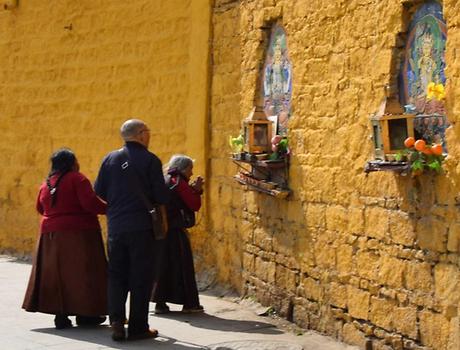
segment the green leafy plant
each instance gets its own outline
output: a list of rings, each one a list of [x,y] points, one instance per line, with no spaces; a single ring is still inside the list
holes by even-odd
[[[413,176],[421,175],[425,171],[434,171],[437,173],[442,173],[442,164],[446,156],[442,152],[442,146],[439,144],[426,145],[425,141],[421,140],[416,141],[410,137],[405,140],[406,149],[398,152],[395,156],[395,161],[400,161],[407,159],[410,164],[411,171]]]
[[[288,140],[287,138],[283,138],[278,144],[278,152],[284,154],[286,154],[288,150]]]
[[[273,153],[268,157],[272,160],[275,160],[284,158],[289,155],[290,151],[288,145],[288,141],[287,137],[283,137],[279,135],[277,135],[272,138],[271,143],[272,141],[272,149]]]
[[[404,161],[407,156],[407,151],[405,150],[401,151],[398,151],[397,155],[396,153],[395,156],[395,160],[399,162]]]
[[[229,144],[231,148],[233,153],[241,153],[243,149],[244,145],[244,139],[242,135],[240,134],[239,136],[235,137],[230,136],[229,139]]]

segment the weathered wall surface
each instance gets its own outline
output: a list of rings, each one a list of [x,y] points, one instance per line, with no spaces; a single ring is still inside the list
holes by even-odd
[[[121,144],[117,128],[126,117],[135,116],[147,120],[152,130],[152,148],[165,162],[171,153],[186,152],[197,160],[195,173],[209,174],[205,211],[209,221],[195,230],[194,241],[201,271],[213,269],[221,280],[275,308],[296,323],[362,346],[371,339],[375,349],[408,348],[459,349],[459,273],[460,225],[457,196],[460,188],[458,107],[460,64],[458,59],[460,7],[455,0],[444,0],[444,13],[448,26],[446,61],[448,117],[452,125],[448,132],[449,155],[443,176],[425,175],[415,180],[388,173],[363,174],[363,166],[372,156],[368,116],[380,106],[384,86],[392,80],[392,57],[399,33],[405,31],[405,10],[412,1],[332,0],[215,0],[212,9],[212,70],[208,75],[209,1],[187,0],[113,2],[81,1],[46,2],[34,0],[20,2],[18,8],[0,11],[0,148],[0,248],[26,252],[32,251],[39,220],[33,209],[37,188],[47,172],[50,152],[63,145],[75,149],[83,172],[93,180],[103,155]],[[289,126],[289,136],[292,152],[289,181],[294,195],[286,201],[246,190],[231,179],[237,168],[228,158],[228,136],[238,134],[242,119],[249,113],[258,89],[258,76],[264,57],[268,29],[275,20],[285,26],[293,72],[293,111]],[[209,120],[207,118],[208,78],[211,82]]]
[[[374,349],[459,349],[459,255],[460,223],[457,197],[460,181],[458,128],[457,124],[460,63],[458,59],[460,7],[456,1],[444,0],[444,13],[448,27],[447,53],[448,101],[448,116],[453,126],[448,132],[449,157],[442,176],[424,175],[417,180],[388,173],[363,174],[363,166],[372,156],[368,116],[377,110],[384,95],[383,87],[392,80],[392,57],[399,33],[407,30],[405,9],[413,3],[409,1],[335,1],[287,0],[242,1],[216,0],[213,10],[213,60],[211,102],[211,173],[209,246],[213,247],[220,280],[232,283],[244,293],[254,295],[265,304],[275,306],[278,312],[299,324],[364,347],[368,340],[373,341]],[[247,191],[230,178],[238,169],[228,158],[228,135],[238,135],[241,121],[250,111],[258,88],[257,77],[264,61],[267,27],[277,20],[286,28],[289,52],[293,68],[293,111],[289,126],[289,140],[292,152],[289,182],[294,195],[288,200],[280,200],[259,193]]]
[[[35,197],[39,185],[49,170],[48,158],[53,150],[66,145],[76,152],[82,172],[94,180],[101,160],[106,153],[122,144],[118,134],[119,127],[126,118],[135,117],[145,120],[152,130],[151,149],[166,163],[171,153],[186,152],[197,159],[196,173],[204,173],[207,107],[208,46],[210,6],[207,0],[135,0],[127,2],[79,1],[61,1],[55,2],[31,0],[19,2],[19,6],[11,10],[0,9],[0,126],[3,135],[0,141],[0,245],[1,249],[29,252],[33,249],[38,225],[38,217],[34,209]]]

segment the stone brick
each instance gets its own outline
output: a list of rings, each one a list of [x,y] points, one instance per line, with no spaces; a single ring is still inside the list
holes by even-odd
[[[360,208],[353,208],[353,207],[348,209],[348,231],[352,233],[359,234],[363,234],[364,230],[364,209]]]
[[[253,242],[253,237],[254,227],[249,221],[245,220],[243,220],[240,226],[240,230],[242,238],[245,242]]]
[[[397,307],[391,312],[393,320],[393,324],[396,329],[396,331],[410,338],[415,339],[417,338],[417,331],[418,333],[417,324],[417,309],[413,307]]]
[[[380,251],[382,246],[381,242],[379,240],[375,239],[369,239],[366,245],[367,249],[371,250],[375,250]]]
[[[337,283],[333,282],[329,284],[328,293],[330,300],[330,304],[336,306],[343,308],[347,308],[347,298],[348,300],[347,286]]]
[[[408,294],[405,292],[398,292],[397,294],[396,292],[396,297],[399,303],[401,304],[405,304],[407,302],[408,298]]]
[[[455,223],[457,224],[452,224],[449,229],[447,247],[448,251],[453,252],[459,252],[460,248],[460,224]]]
[[[319,227],[324,228],[326,225],[326,209],[327,207],[323,204],[309,204],[307,207],[307,211],[306,222],[307,226],[312,227]]]
[[[341,274],[346,274],[344,275],[351,273],[353,268],[353,250],[352,246],[344,244],[338,247],[336,251],[337,257],[336,255],[337,269],[340,275]]]
[[[253,237],[254,235],[254,244],[267,251],[272,251],[273,247],[273,238],[267,231],[267,230],[261,227],[258,227],[254,229]]]
[[[405,274],[405,264],[402,260],[385,255],[381,257],[379,275],[379,281],[382,283],[395,288],[401,288],[403,285],[403,277]]]
[[[310,237],[299,237],[297,240],[297,245],[299,252],[297,259],[296,259],[299,264],[299,268],[303,273],[309,270],[315,265],[315,261],[314,250],[311,248],[313,244]]]
[[[415,230],[415,224],[413,220],[410,216],[405,213],[399,212],[395,212],[390,215],[389,220],[389,228],[390,234],[392,239],[395,243],[400,244],[407,246],[413,246],[416,237]]]
[[[342,333],[342,338],[345,342],[350,344],[355,345],[363,349],[366,343],[366,338],[364,334],[364,333],[357,329],[354,325],[347,323],[343,326]]]
[[[315,247],[314,251],[315,257],[316,262],[319,267],[326,269],[333,267],[337,264],[336,263],[335,258],[336,260],[335,250],[332,246],[324,242],[320,241],[315,243]]]
[[[299,270],[299,265],[296,260],[292,257],[291,256],[287,256],[280,254],[276,254],[275,257],[275,262],[278,264],[280,264],[292,270]]]
[[[449,339],[447,347],[449,349],[460,349],[460,319],[457,315],[456,317],[452,317],[450,320],[450,330]]]
[[[416,229],[417,241],[420,248],[432,250],[438,252],[445,252],[447,248],[446,242],[447,240],[447,228],[445,223],[438,219],[429,216],[422,218],[418,220]]]
[[[393,311],[395,308],[396,304],[394,301],[375,297],[371,297],[369,318],[371,322],[384,329],[388,331],[394,331],[393,320]]]
[[[276,227],[277,223],[273,221],[273,224],[268,226],[272,226],[271,230],[273,235],[273,251],[286,256],[290,255],[295,248],[296,240],[297,242],[298,231],[294,229],[285,231]]]
[[[356,255],[356,269],[359,275],[370,280],[374,280],[374,281],[378,279],[378,271],[380,259],[378,255],[370,252],[361,252]]]
[[[336,231],[341,232],[346,230],[348,225],[348,215],[347,211],[344,207],[340,206],[329,206],[326,210],[326,228],[331,231]]]
[[[301,305],[294,305],[292,319],[293,317],[293,322],[294,322],[300,326],[300,327],[309,328],[309,312]]]
[[[396,300],[396,294],[397,294],[395,290],[393,289],[382,287],[379,291],[382,297],[385,297],[391,299]]]
[[[250,272],[255,272],[255,259],[254,255],[246,253],[243,253],[243,269],[244,269]]]
[[[389,219],[388,211],[382,208],[376,207],[372,208],[366,208],[365,213],[365,231],[368,236],[381,239],[388,233]]]
[[[442,263],[435,266],[434,271],[435,296],[445,304],[450,305],[457,305],[460,300],[460,280],[459,282],[460,273],[458,267],[450,264],[446,264]]]
[[[350,286],[349,285],[347,291],[348,307],[349,313],[352,317],[360,319],[367,320],[368,319],[369,311],[370,293]]]
[[[373,342],[372,343],[372,350],[396,350],[396,348],[390,345],[384,344],[387,342],[381,341],[375,341]]]
[[[409,304],[417,305],[418,306],[422,308],[420,309],[426,308],[432,310],[436,312],[442,312],[442,307],[440,303],[434,298],[432,294],[421,293],[419,292],[415,292],[409,295]]]
[[[302,290],[302,296],[307,297],[305,298],[317,301],[322,300],[323,296],[323,289],[319,281],[315,280],[311,278],[304,278],[300,287]]]
[[[295,293],[296,288],[297,284],[297,274],[296,272],[285,267],[280,265],[276,265],[276,273],[275,277],[276,281],[275,284],[279,287],[288,292]]]
[[[377,338],[383,339],[387,337],[388,337],[389,333],[382,329],[375,327],[373,333]]]
[[[434,286],[433,283],[432,270],[431,265],[428,263],[409,262],[406,267],[405,286],[409,289],[414,290],[418,290],[428,292],[432,291]]]
[[[259,278],[266,282],[273,283],[275,282],[276,264],[273,262],[265,261],[259,257],[256,257],[255,262],[255,275]]]
[[[369,290],[369,281],[365,279],[361,279],[359,282],[359,287],[360,289]]]
[[[447,345],[449,341],[450,322],[442,315],[434,313],[427,311],[423,311],[419,313],[420,333],[420,338],[423,345],[429,346],[435,349],[447,349]]]
[[[249,213],[254,215],[258,215],[260,207],[259,208],[259,203],[257,195],[257,193],[250,192],[245,198],[244,207],[245,210]],[[262,232],[262,228],[259,227],[259,228]]]

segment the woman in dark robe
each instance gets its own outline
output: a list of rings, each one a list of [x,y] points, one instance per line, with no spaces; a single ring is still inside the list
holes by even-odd
[[[190,157],[183,155],[174,155],[168,164],[166,182],[172,192],[171,201],[167,206],[168,222],[169,227],[166,240],[163,242],[164,248],[160,258],[159,269],[153,288],[152,301],[156,302],[155,313],[160,314],[170,312],[166,302],[183,305],[182,313],[203,312],[204,310],[200,303],[195,275],[192,251],[186,228],[193,224],[184,219],[184,212],[188,212],[194,218],[194,213],[200,209],[204,180],[200,176],[194,181],[190,183],[190,179],[193,174],[193,161]]]
[[[68,316],[75,315],[77,325],[96,325],[104,322],[107,311],[107,265],[100,227],[97,215],[106,213],[106,203],[95,194],[89,180],[79,172],[79,164],[73,152],[66,148],[56,151],[51,158],[51,170],[46,180],[40,187],[36,205],[38,212],[42,215],[38,240],[31,273],[22,308],[30,312],[41,312],[55,315],[54,323],[57,329],[72,327],[72,323]]]

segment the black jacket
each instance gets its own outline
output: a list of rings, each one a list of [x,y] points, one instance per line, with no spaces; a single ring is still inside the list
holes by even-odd
[[[127,160],[122,150],[117,150],[110,153],[104,158],[95,183],[95,191],[101,198],[107,201],[108,205],[107,214],[109,234],[115,234],[121,232],[130,232],[134,231],[147,230],[152,228],[151,218],[148,209],[136,190],[136,185],[132,183],[139,180],[142,191],[152,203],[166,204],[169,200],[170,195],[165,183],[162,171],[162,164],[159,158],[138,142],[127,142],[124,147],[129,156],[129,164],[138,176],[129,176],[127,172],[122,168],[122,164]]]

